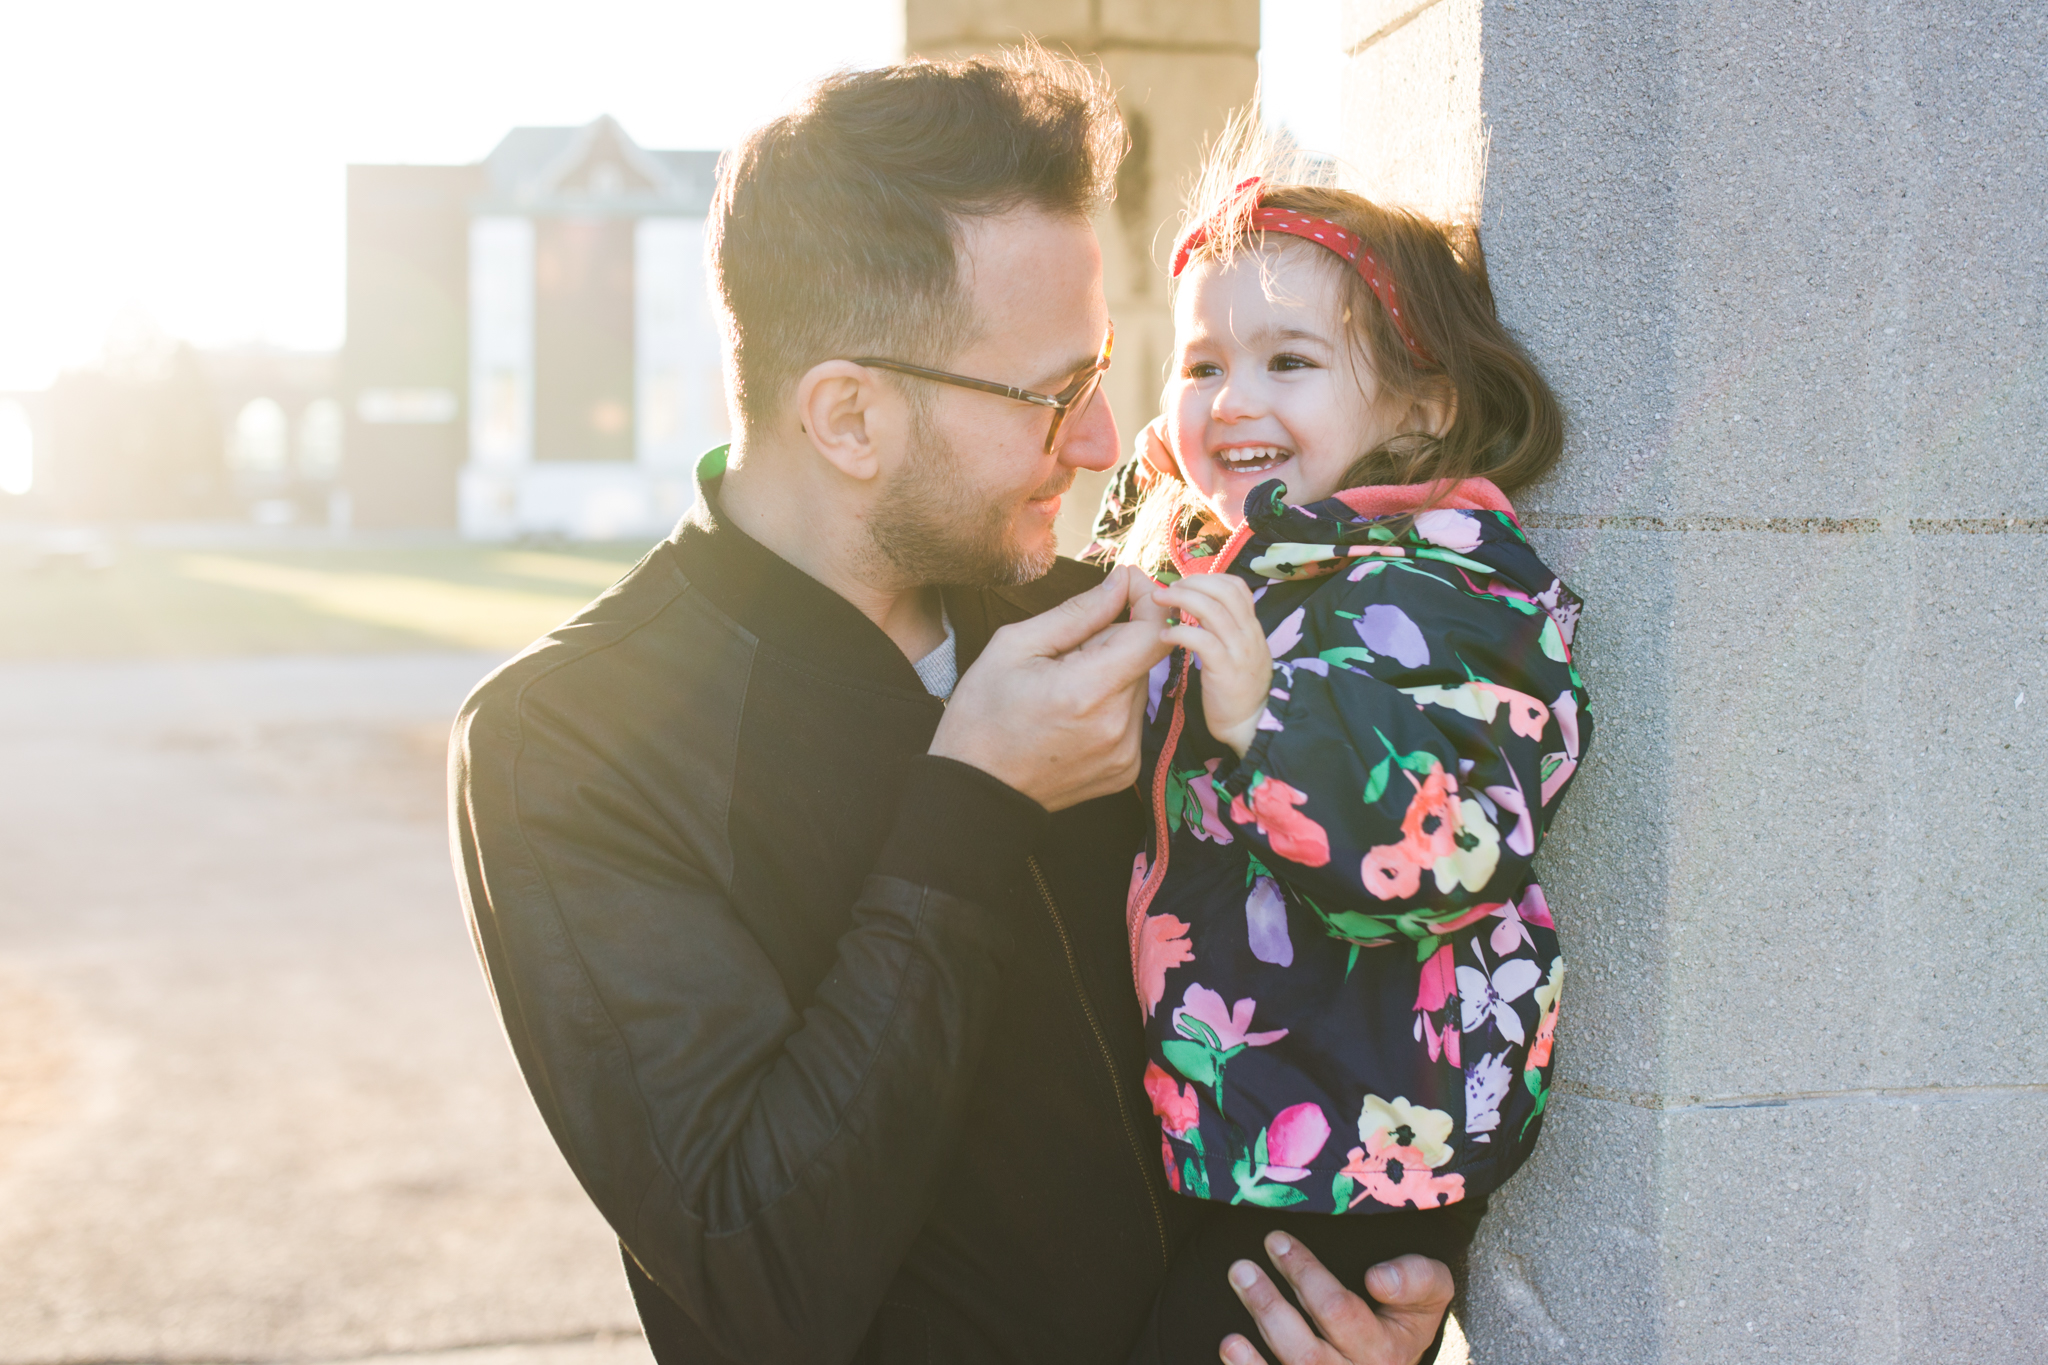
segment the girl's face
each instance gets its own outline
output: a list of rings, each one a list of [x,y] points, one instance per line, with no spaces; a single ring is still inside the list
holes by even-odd
[[[1286,504],[1314,503],[1340,491],[1343,475],[1355,459],[1404,429],[1411,405],[1389,400],[1352,339],[1342,314],[1344,262],[1318,246],[1242,249],[1227,263],[1212,260],[1195,263],[1183,274],[1176,302],[1176,360],[1163,397],[1169,440],[1186,480],[1229,526],[1241,523],[1244,497],[1258,484],[1277,477],[1286,483]]]

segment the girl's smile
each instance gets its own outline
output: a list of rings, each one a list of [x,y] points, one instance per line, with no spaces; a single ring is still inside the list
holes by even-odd
[[[1326,249],[1305,243],[1245,248],[1227,262],[1198,261],[1182,276],[1177,294],[1175,371],[1163,394],[1168,436],[1186,481],[1231,526],[1241,521],[1244,496],[1271,477],[1284,480],[1289,505],[1319,501],[1340,490],[1353,461],[1400,431],[1411,417],[1410,405],[1382,400],[1382,387],[1350,339],[1342,310],[1346,265]]]

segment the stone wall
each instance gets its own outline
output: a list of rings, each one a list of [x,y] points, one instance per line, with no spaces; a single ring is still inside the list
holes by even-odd
[[[1173,335],[1164,274],[1183,196],[1205,145],[1220,131],[1229,113],[1253,98],[1260,30],[1258,0],[906,0],[906,47],[910,54],[936,58],[986,51],[1028,35],[1099,64],[1115,89],[1133,142],[1119,175],[1116,202],[1097,224],[1104,250],[1107,299],[1117,327],[1116,356],[1105,386],[1127,449],[1138,428],[1156,414]],[[1071,552],[1083,546],[1104,478],[1083,474],[1064,505],[1060,528],[1062,549]]]
[[[1466,1323],[1475,1362],[1983,1362],[2048,1359],[2048,903],[2042,707],[2048,703],[2048,495],[2038,477],[2048,442],[2045,12],[2020,6],[1744,1],[1685,7],[1549,0],[1350,1],[1347,153],[1363,183],[1442,185],[1413,168],[1433,138],[1455,165],[1487,136],[1484,233],[1500,308],[1557,384],[1574,424],[1565,466],[1522,502],[1538,546],[1590,602],[1579,657],[1593,691],[1597,741],[1543,859],[1573,972],[1560,1036],[1561,1082],[1539,1156],[1500,1196],[1479,1241]]]

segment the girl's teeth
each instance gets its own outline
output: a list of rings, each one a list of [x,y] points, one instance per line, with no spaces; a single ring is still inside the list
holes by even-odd
[[[1276,447],[1244,448],[1216,452],[1219,460],[1231,472],[1260,472],[1278,465],[1288,458],[1289,452]]]

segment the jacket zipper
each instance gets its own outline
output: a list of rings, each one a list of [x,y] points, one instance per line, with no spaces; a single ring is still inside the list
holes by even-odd
[[[1164,1266],[1170,1262],[1170,1249],[1159,1199],[1153,1185],[1144,1147],[1132,1125],[1124,1089],[1118,1076],[1113,1056],[1087,994],[1068,932],[1041,866],[1035,855],[1027,855],[1027,865],[1060,939],[1077,997],[1096,1041],[1116,1098],[1120,1121],[1130,1143],[1153,1214]]]

